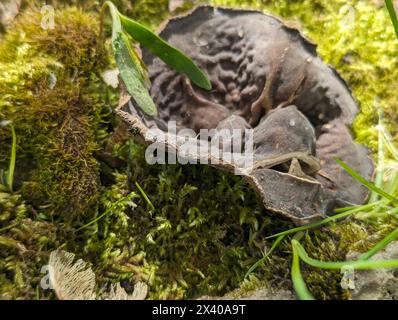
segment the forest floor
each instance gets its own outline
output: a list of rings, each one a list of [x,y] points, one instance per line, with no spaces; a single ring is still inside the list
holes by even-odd
[[[55,9],[54,28],[42,28],[41,0],[5,1],[5,7],[16,1],[21,4],[17,16],[5,25],[0,40],[0,165],[5,176],[10,172],[13,144],[11,122],[16,132],[16,163],[11,189],[4,178],[0,184],[0,299],[56,299],[55,291],[42,289],[42,282],[51,252],[59,248],[74,254],[88,263],[96,276],[96,290],[99,295],[109,289],[111,283],[120,283],[129,294],[138,281],[148,284],[148,297],[154,299],[183,299],[223,295],[234,290],[234,298],[259,288],[287,291],[287,297],[292,298],[293,285],[291,279],[292,249],[289,237],[284,239],[272,255],[251,274],[245,278],[247,272],[274,243],[265,237],[292,228],[291,224],[268,214],[252,189],[239,177],[206,166],[148,165],[144,159],[145,148],[132,141],[113,111],[118,102],[119,91],[104,83],[103,72],[115,68],[109,41],[103,43],[98,35],[100,18],[98,1],[61,0],[52,2]],[[213,0],[199,3],[257,9],[275,14],[299,29],[318,46],[318,53],[325,62],[334,66],[349,85],[361,109],[353,128],[356,141],[369,147],[376,163],[384,154],[384,160],[389,166],[381,182],[387,185],[395,182],[398,175],[397,161],[380,144],[379,115],[383,114],[382,124],[396,142],[398,131],[398,45],[391,22],[383,1],[323,0],[263,1]],[[344,261],[351,252],[365,252],[398,227],[397,220],[383,207],[376,211],[366,212],[307,232],[300,242],[312,258],[325,261]],[[169,11],[169,0],[116,0],[116,4],[121,12],[155,29],[163,20],[192,8],[192,3],[188,1],[174,12]],[[315,268],[303,264],[301,272],[310,292],[316,299],[352,299],[353,292],[341,285],[342,271]],[[398,280],[388,283],[388,292],[398,292]]]

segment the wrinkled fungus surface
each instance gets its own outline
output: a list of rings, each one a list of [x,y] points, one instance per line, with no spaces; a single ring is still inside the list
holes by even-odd
[[[349,129],[358,110],[356,102],[343,79],[317,56],[315,45],[303,37],[299,31],[286,25],[280,20],[270,15],[255,11],[237,10],[205,6],[196,8],[190,14],[170,20],[160,33],[162,37],[189,55],[202,68],[207,71],[213,86],[212,91],[205,91],[191,84],[186,77],[171,70],[159,59],[144,51],[144,61],[148,66],[152,83],[151,94],[159,110],[159,117],[152,119],[144,116],[134,107],[134,99],[122,94],[118,115],[137,130],[147,143],[155,142],[155,137],[147,134],[150,128],[166,129],[168,121],[175,121],[178,129],[189,128],[199,133],[200,129],[253,129],[254,164],[244,177],[261,196],[266,209],[291,220],[297,224],[304,224],[332,213],[335,207],[363,203],[367,197],[367,191],[337,164],[334,159],[339,157],[366,178],[371,180],[373,173],[373,165],[366,148],[354,143]],[[217,167],[231,171],[240,165],[223,161]],[[167,142],[168,151],[178,152],[181,147],[178,143]],[[189,154],[189,158],[201,158],[196,154]]]

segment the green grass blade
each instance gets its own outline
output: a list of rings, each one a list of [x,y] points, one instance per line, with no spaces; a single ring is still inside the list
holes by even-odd
[[[17,139],[15,129],[14,127],[11,123],[10,126],[12,134],[12,141],[11,154],[10,158],[9,167],[7,175],[7,185],[11,193],[13,190],[13,185],[15,168],[16,160],[16,153]]]
[[[378,105],[376,107],[379,111],[378,134],[378,158],[376,170],[375,185],[376,187],[381,188],[383,183],[384,171],[385,159],[384,142],[383,133],[384,129],[383,122],[383,112]],[[373,191],[372,190],[369,200],[370,203],[374,202],[378,200],[379,200],[379,194]]]
[[[154,206],[147,195],[142,188],[138,183],[137,181],[135,184],[145,200],[149,205],[154,212],[155,208]]]
[[[398,149],[394,146],[392,142],[392,138],[389,133],[384,130],[382,130],[383,137],[384,143],[391,154],[394,157],[395,161],[398,161]]]
[[[261,265],[265,263],[266,260],[273,252],[279,245],[285,237],[286,236],[282,235],[275,240],[272,246],[268,252],[259,260],[248,270],[244,278],[246,278],[256,269]]]
[[[362,260],[364,261],[369,259],[386,247],[387,245],[398,238],[398,228],[395,230],[378,243],[370,250],[368,251],[362,255],[361,254],[360,260]]]
[[[145,76],[145,72],[142,68],[134,51],[129,42],[127,35],[123,31],[116,36],[114,43],[114,53],[116,62],[118,66],[121,77],[126,86],[127,90],[139,108],[149,116],[157,116],[157,109],[148,91],[147,84],[147,77]]]
[[[194,83],[198,86],[209,91],[211,89],[211,85],[210,81],[205,73],[189,58],[179,50],[169,44],[154,33],[151,30],[137,22],[125,16],[120,14],[121,23],[124,28],[130,35],[133,38],[150,51],[161,59],[168,65],[175,70],[184,74]]]
[[[393,208],[395,209],[390,209],[392,210],[387,211],[387,215],[388,214],[396,218],[398,218],[398,208]]]
[[[97,222],[109,214],[121,203],[131,198],[133,194],[129,194],[127,197],[123,197],[114,203],[113,203],[111,207],[109,208],[102,214],[88,223],[77,229],[76,232],[77,232],[90,226]]]
[[[287,235],[320,227],[321,226],[334,221],[340,219],[344,218],[356,213],[370,209],[380,204],[381,202],[382,201],[361,206],[355,207],[350,210],[341,213],[327,218],[321,221],[312,223],[307,225],[295,228],[290,229],[286,231],[275,234],[268,237],[265,238],[267,239],[275,238],[277,237]]]
[[[295,247],[300,258],[302,260],[307,264],[317,268],[326,269],[340,269],[344,268],[349,267],[359,270],[375,269],[388,268],[398,268],[398,259],[370,261],[371,260],[365,261],[361,260],[355,261],[330,262],[326,262],[310,258],[305,250],[297,240],[292,239],[292,243],[293,247]]]
[[[397,196],[398,190],[398,174],[396,173],[393,179],[390,180],[386,188],[387,192],[392,195]]]
[[[352,177],[365,186],[370,190],[389,200],[395,204],[398,204],[398,199],[391,195],[386,192],[371,182],[362,177],[362,176],[353,169],[343,161],[341,159],[335,158],[335,161],[347,171]]]
[[[395,10],[394,5],[392,0],[385,0],[386,5],[392,21],[396,35],[396,36],[398,40],[398,22],[397,15]]]
[[[300,266],[300,260],[297,247],[295,246],[295,242],[299,243],[298,242],[298,241],[293,239],[292,242],[292,249],[293,257],[291,271],[291,277],[293,284],[294,289],[300,300],[314,300],[314,298],[309,291],[303,278],[301,273]]]

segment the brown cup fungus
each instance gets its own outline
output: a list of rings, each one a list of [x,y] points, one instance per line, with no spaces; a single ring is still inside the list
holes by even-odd
[[[297,225],[305,224],[332,214],[335,207],[364,203],[368,195],[368,190],[356,181],[336,163],[335,158],[340,158],[367,179],[372,179],[374,168],[366,148],[354,142],[349,129],[358,111],[358,106],[345,82],[334,69],[324,63],[317,55],[315,45],[301,35],[299,31],[286,25],[279,19],[261,12],[200,6],[187,15],[169,20],[160,33],[161,37],[188,55],[209,75],[213,88],[208,92],[192,84],[185,75],[173,71],[158,58],[144,50],[143,59],[148,67],[152,85],[150,93],[158,109],[158,117],[151,118],[143,114],[134,104],[134,99],[123,90],[117,113],[146,144],[164,142],[164,147],[169,153],[182,154],[190,160],[201,161],[227,171],[238,172],[251,184],[261,197],[265,208],[270,212],[292,220]],[[202,137],[200,129],[230,132],[232,137],[231,141],[221,140],[215,145],[221,151],[230,150],[243,152],[250,142],[253,148],[251,165],[245,168],[241,163],[222,156],[216,162],[213,154],[204,155],[193,148],[187,148],[187,138],[178,133],[183,129],[191,129],[196,135],[188,144],[203,145],[208,139]],[[170,120],[176,123],[177,138],[167,131]],[[154,128],[162,133],[161,138],[152,132]]]

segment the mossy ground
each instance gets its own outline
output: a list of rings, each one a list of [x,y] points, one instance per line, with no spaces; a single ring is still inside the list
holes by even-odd
[[[144,149],[130,140],[111,111],[117,102],[117,92],[104,85],[100,73],[113,65],[106,46],[98,41],[98,6],[86,1],[53,1],[56,6],[55,30],[43,30],[40,26],[40,12],[28,8],[14,23],[0,44],[0,120],[11,120],[16,128],[18,143],[15,192],[11,193],[1,186],[0,193],[0,298],[53,298],[53,293],[40,289],[41,269],[47,262],[49,253],[60,246],[91,263],[96,274],[100,290],[109,282],[121,282],[127,290],[139,279],[150,284],[150,298],[190,298],[202,295],[218,295],[240,286],[247,290],[260,283],[291,288],[290,278],[291,248],[286,241],[265,265],[247,280],[242,280],[248,268],[262,256],[262,251],[272,244],[264,236],[289,228],[290,224],[268,215],[251,189],[238,177],[204,166],[148,166],[144,159]],[[214,4],[265,9],[298,24],[311,39],[319,45],[318,50],[325,61],[334,65],[348,82],[360,104],[362,111],[355,125],[356,138],[376,151],[377,143],[374,127],[378,121],[373,102],[378,98],[390,124],[397,123],[398,103],[394,95],[398,83],[397,46],[387,12],[368,1],[317,0],[313,1],[229,1],[213,0]],[[303,242],[312,257],[327,260],[342,260],[349,249],[365,250],[392,227],[387,222],[377,228],[355,220],[347,220],[306,235]],[[349,298],[349,294],[340,288],[340,272],[320,271],[303,267],[304,278],[317,298]],[[166,1],[139,0],[131,1],[115,1],[121,10],[153,27],[169,15]],[[7,168],[11,143],[9,129],[0,127],[0,167]],[[120,165],[114,166],[100,156],[105,152],[115,158]],[[109,213],[95,224],[79,229],[105,212]],[[136,183],[143,189],[151,204],[146,200]],[[65,3],[84,8],[65,7]],[[397,134],[396,128],[391,126],[393,134]]]

